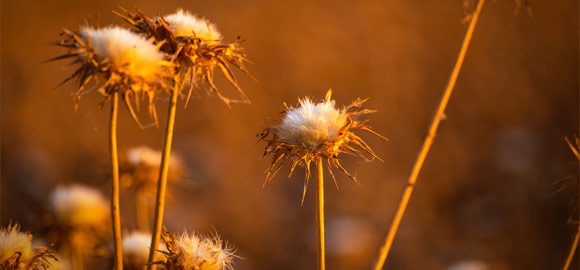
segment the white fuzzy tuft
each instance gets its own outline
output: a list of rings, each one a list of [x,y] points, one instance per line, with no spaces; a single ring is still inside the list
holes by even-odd
[[[319,103],[315,104],[309,98],[299,99],[300,106],[297,108],[293,108],[287,111],[282,123],[276,127],[276,134],[281,140],[293,145],[297,145],[308,148],[316,148],[321,144],[332,140],[346,123],[347,117],[344,112],[336,109],[334,100],[327,99]]]
[[[130,76],[140,77],[146,80],[157,79],[162,72],[162,68],[166,65],[164,60],[164,56],[153,44],[142,37],[123,28],[117,27],[112,27],[97,29],[87,27],[81,30],[81,36],[89,39],[92,44],[95,53],[101,61],[106,61],[114,68],[122,70]]]
[[[126,262],[131,264],[134,266],[139,266],[147,264],[150,250],[151,238],[151,234],[138,232],[134,232],[124,237],[122,243],[123,254],[126,258]],[[161,246],[162,244],[158,245]]]
[[[127,152],[127,156],[128,160],[132,165],[136,166],[159,167],[162,157],[162,153],[146,146],[140,146],[129,149]],[[182,161],[179,157],[171,155],[169,161],[169,166],[172,168],[178,168],[182,165]]]
[[[223,247],[223,243],[218,237],[212,238],[206,238],[195,234],[189,235],[185,233],[175,241],[180,252],[184,256],[183,265],[186,269],[215,270],[225,270],[231,268],[233,253],[230,249]]]
[[[27,260],[32,254],[32,248],[31,250],[32,242],[32,234],[20,232],[18,225],[13,225],[9,227],[0,229],[0,266],[5,261],[13,256],[18,253],[22,254],[21,255],[20,260],[23,261]]]
[[[151,167],[155,166],[159,166],[161,159],[161,152],[152,149],[146,146],[140,146],[132,148],[127,151],[127,156],[128,160],[132,165],[136,166],[140,165],[151,166]]]
[[[84,186],[77,185],[66,187],[57,187],[51,195],[51,206],[59,222],[68,225],[78,227],[90,226],[99,227],[105,225],[106,220],[110,215],[107,201],[103,197],[98,190]]]
[[[195,36],[207,42],[215,42],[220,41],[222,37],[220,33],[215,26],[207,20],[203,18],[199,18],[195,15],[193,15],[188,12],[181,9],[178,9],[176,13],[169,15],[163,17],[164,20],[168,22],[171,30],[175,36]]]

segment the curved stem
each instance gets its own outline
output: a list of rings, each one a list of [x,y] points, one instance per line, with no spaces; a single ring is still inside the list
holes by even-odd
[[[156,197],[154,217],[154,224],[149,256],[149,257],[147,270],[155,269],[155,265],[150,264],[155,261],[156,250],[159,245],[163,222],[165,198],[169,161],[171,149],[175,119],[176,107],[179,85],[176,81],[175,87],[172,91],[169,107],[168,117],[166,129],[159,177]]]
[[[391,223],[386,237],[380,251],[379,256],[373,270],[378,270],[382,269],[393,242],[395,236],[407,206],[419,174],[425,159],[434,140],[440,121],[444,116],[444,112],[450,98],[469,45],[477,21],[485,0],[478,0],[476,3],[476,8],[472,15],[471,19],[467,28],[455,63],[432,120],[427,134],[419,151],[410,173],[408,180]]]
[[[322,160],[318,160],[317,163],[318,174],[317,191],[317,205],[316,214],[318,243],[317,246],[318,270],[325,270],[325,238],[324,231],[325,233],[324,224],[324,192],[323,169]]]
[[[112,170],[112,189],[111,210],[114,239],[114,247],[115,251],[114,258],[115,269],[119,270],[123,270],[123,264],[122,243],[121,226],[119,202],[119,169],[117,143],[117,126],[118,104],[118,92],[114,91],[112,98],[110,121],[110,136],[109,140]]]

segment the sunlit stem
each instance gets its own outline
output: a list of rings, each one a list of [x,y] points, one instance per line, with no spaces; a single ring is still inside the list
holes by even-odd
[[[150,263],[155,262],[156,253],[156,249],[159,245],[163,222],[166,188],[170,155],[172,142],[174,125],[175,121],[176,106],[179,89],[180,87],[179,80],[176,79],[175,86],[172,92],[169,107],[168,117],[166,129],[159,175],[155,205],[154,219],[154,223],[149,256],[149,257],[147,270],[156,269],[155,265]]]
[[[386,237],[380,249],[379,255],[373,270],[381,270],[383,267],[397,231],[408,204],[419,174],[425,159],[434,140],[440,121],[444,116],[444,112],[449,100],[463,62],[478,19],[485,0],[477,0],[475,4],[476,8],[472,15],[464,36],[462,42],[457,58],[440,100],[426,136],[420,149],[413,165],[406,185],[391,223]]]
[[[317,177],[318,175],[316,204],[317,206],[316,211],[317,233],[317,254],[318,270],[325,270],[325,245],[324,212],[324,190],[323,171],[323,167],[322,160],[319,159],[317,162]]]
[[[562,269],[565,270],[567,270],[569,267],[575,254],[580,236],[580,231],[577,230],[575,234],[575,236],[569,251],[565,264]]]
[[[122,239],[119,200],[119,168],[117,144],[117,126],[118,104],[118,92],[115,91],[112,95],[110,123],[110,136],[109,140],[112,170],[112,180],[111,209],[114,243],[114,269],[122,270],[123,268]]]

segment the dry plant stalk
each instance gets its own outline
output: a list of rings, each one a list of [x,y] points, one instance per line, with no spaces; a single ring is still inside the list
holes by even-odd
[[[301,204],[304,200],[310,176],[310,163],[316,163],[318,173],[316,218],[317,222],[317,247],[318,269],[325,269],[324,216],[324,199],[323,162],[325,163],[337,187],[336,180],[332,171],[332,165],[347,175],[356,182],[358,182],[340,163],[338,157],[340,153],[355,155],[367,160],[363,152],[380,160],[369,146],[352,131],[359,130],[364,130],[385,139],[366,125],[367,120],[359,120],[360,116],[376,112],[372,110],[364,109],[358,110],[367,99],[357,99],[347,106],[339,110],[335,109],[335,102],[331,98],[332,91],[328,90],[325,100],[316,104],[307,98],[299,100],[300,106],[296,108],[290,107],[285,104],[285,116],[281,124],[269,127],[258,134],[259,139],[267,143],[264,152],[264,156],[273,155],[272,162],[268,169],[264,185],[271,181],[285,163],[291,163],[289,178],[298,164],[306,169],[306,174]]]
[[[580,239],[580,212],[579,214],[579,220],[576,221],[577,228],[571,245],[564,265],[562,269],[567,270],[569,267],[573,259],[577,249],[578,243]],[[578,173],[580,174],[580,139],[576,136],[573,144],[566,136],[565,140],[569,147],[578,161],[579,171]],[[580,189],[580,176],[577,177],[579,188]],[[580,201],[580,190],[578,196],[579,196],[578,200]],[[579,212],[580,210],[580,204],[579,206]],[[579,115],[580,117],[580,110]]]
[[[448,103],[459,74],[462,65],[477,22],[485,0],[476,0],[475,4],[475,8],[465,32],[459,52],[455,63],[438,105],[427,134],[419,151],[412,167],[410,175],[407,182],[385,239],[380,249],[379,256],[373,270],[380,270],[382,269],[405,211],[416,183],[419,174],[425,159],[433,142],[440,122],[443,118],[445,109]]]
[[[167,79],[173,75],[172,65],[164,60],[165,56],[152,44],[143,37],[122,28],[114,27],[99,29],[84,26],[79,34],[65,29],[61,34],[61,39],[55,44],[70,49],[67,54],[57,57],[51,60],[73,58],[73,64],[80,63],[80,67],[68,78],[63,83],[75,78],[79,80],[79,87],[75,97],[77,101],[87,92],[86,87],[90,81],[97,81],[99,76],[104,76],[107,81],[99,87],[99,92],[105,96],[105,100],[112,98],[110,125],[110,142],[112,173],[112,194],[111,207],[115,248],[115,269],[119,270],[123,269],[121,241],[121,228],[119,208],[119,180],[116,129],[118,108],[118,94],[122,95],[126,105],[136,122],[142,127],[132,107],[130,99],[133,95],[138,106],[140,98],[147,97],[149,102],[149,111],[157,123],[157,119],[154,102],[159,93],[167,89]]]
[[[169,157],[170,157],[173,134],[173,130],[175,121],[176,108],[178,93],[178,85],[176,81],[176,86],[172,91],[171,101],[170,102],[163,149],[160,167],[160,171],[157,189],[155,205],[153,231],[151,243],[150,247],[155,247],[159,246],[164,213],[167,181],[169,162]],[[148,269],[155,269],[155,265],[151,264],[155,259],[156,251],[152,248],[149,254],[149,261]]]
[[[176,73],[173,79],[174,85],[172,91],[165,136],[164,146],[155,205],[154,223],[151,246],[157,246],[160,240],[163,221],[168,164],[171,148],[177,98],[181,91],[187,85],[189,89],[186,101],[186,106],[190,98],[195,84],[199,81],[198,76],[201,76],[201,81],[206,82],[221,100],[229,107],[232,102],[250,103],[248,99],[238,84],[229,65],[231,64],[249,75],[243,63],[248,61],[243,54],[239,39],[235,42],[223,42],[220,34],[214,25],[187,12],[179,10],[174,14],[163,17],[158,14],[154,19],[148,17],[138,10],[134,13],[122,8],[117,14],[133,27],[134,31],[151,39],[159,46],[160,50],[166,54],[176,66]],[[234,86],[242,96],[242,100],[234,100],[224,97],[214,83],[214,71],[217,66],[230,84]],[[149,263],[155,261],[155,251],[151,249]],[[155,265],[149,264],[148,269],[153,269]]]

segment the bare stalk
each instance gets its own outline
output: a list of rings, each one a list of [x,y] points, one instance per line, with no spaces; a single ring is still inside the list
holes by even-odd
[[[325,238],[324,231],[325,233],[324,224],[324,190],[323,171],[323,167],[322,160],[319,159],[317,162],[318,176],[318,181],[317,185],[318,189],[317,198],[317,212],[316,214],[318,243],[317,244],[317,254],[318,270],[325,270]]]
[[[151,263],[155,261],[156,250],[159,244],[162,228],[164,212],[165,198],[169,161],[172,142],[175,119],[176,107],[179,86],[179,82],[176,82],[173,90],[172,91],[169,107],[168,117],[166,129],[159,177],[157,188],[154,217],[154,224],[149,256],[147,269],[150,270],[157,268]]]
[[[562,269],[564,270],[568,270],[568,269],[575,254],[575,252],[577,248],[578,242],[580,238],[580,231],[575,232],[575,236],[572,244],[569,251],[565,264]]]
[[[115,91],[112,95],[110,123],[110,139],[109,137],[112,171],[112,189],[111,210],[114,239],[114,246],[115,252],[114,259],[115,269],[122,270],[123,268],[122,239],[119,200],[119,168],[117,144],[117,126],[118,104],[118,92]]]
[[[440,121],[444,116],[444,112],[449,100],[456,82],[477,22],[485,0],[476,0],[476,8],[472,15],[468,26],[465,32],[459,52],[455,63],[438,105],[427,134],[419,151],[411,170],[411,172],[394,216],[391,223],[386,237],[380,249],[379,256],[373,270],[381,270],[383,267],[397,231],[408,204],[419,174],[425,159],[434,140]]]

